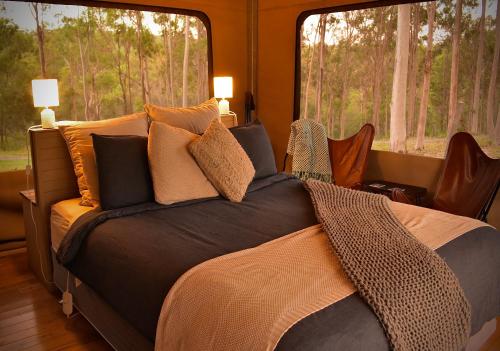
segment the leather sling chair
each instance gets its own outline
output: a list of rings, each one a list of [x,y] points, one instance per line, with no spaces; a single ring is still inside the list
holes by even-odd
[[[433,200],[430,207],[445,212],[479,219],[485,221],[489,210],[498,190],[500,182],[500,159],[492,159],[485,154],[472,136],[466,132],[455,133],[450,140],[442,171]],[[392,200],[407,203],[412,203],[400,190],[392,190]]]
[[[360,188],[367,168],[368,157],[372,144],[374,138],[375,130],[374,126],[370,124],[364,124],[356,134],[346,139],[338,140],[328,139],[328,145],[334,183],[337,185],[349,188]]]

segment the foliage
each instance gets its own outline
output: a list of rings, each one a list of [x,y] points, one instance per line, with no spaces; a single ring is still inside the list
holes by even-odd
[[[57,120],[100,120],[143,110],[143,105],[147,102],[167,106],[181,106],[184,90],[189,105],[196,104],[208,98],[208,61],[206,28],[198,18],[166,13],[151,13],[129,10],[63,5],[45,5],[37,9],[41,12],[43,37],[37,36],[34,14],[27,3],[23,13],[24,19],[33,21],[33,30],[21,28],[8,17],[8,3],[0,2],[0,101],[0,150],[13,150],[24,144],[24,134],[28,126],[39,123],[39,110],[34,108],[31,96],[31,79],[43,78],[39,49],[44,48],[46,67],[46,78],[57,78],[59,87],[60,107],[54,107]],[[183,72],[185,38],[185,25],[189,26],[188,38],[189,44],[187,72]],[[5,163],[14,164],[11,157],[1,153],[0,161],[6,169]],[[67,10],[69,6],[78,10],[78,16]],[[183,73],[187,74],[187,87],[183,86]],[[154,26],[160,26],[161,32],[153,32]],[[49,12],[57,15],[44,16]]]
[[[397,31],[397,6],[388,6],[328,14],[324,55],[324,67],[321,96],[321,109],[318,121],[324,124],[331,138],[344,138],[355,133],[365,123],[373,123],[376,128],[375,148],[381,147],[390,136],[390,109]],[[438,138],[447,138],[448,101],[450,93],[450,79],[452,40],[455,12],[455,0],[438,0],[437,5],[427,117],[425,129],[427,154],[443,156],[447,139],[437,143]],[[480,23],[481,0],[464,0],[460,34],[458,96],[459,114],[456,131],[469,131],[473,112],[472,105]],[[301,118],[316,118],[318,112],[316,101],[319,73],[318,69],[320,41],[317,33],[320,26],[320,15],[312,15],[303,23],[301,46]],[[418,27],[415,53],[410,52],[410,60],[416,60],[416,88],[412,98],[409,87],[407,93],[407,114],[410,99],[415,100],[415,114],[407,117],[407,151],[414,153],[416,131],[424,71],[424,60],[428,37],[427,3],[412,4],[411,31]],[[486,119],[486,100],[495,47],[495,7],[499,5],[493,0],[487,0],[488,9],[485,21],[484,63],[480,87],[479,128],[477,137],[486,145],[481,135],[488,134]],[[492,155],[500,155],[500,146],[492,144],[493,140],[487,145]],[[499,87],[498,80],[494,107],[498,106]],[[383,78],[377,87],[377,70]],[[380,93],[380,105],[376,104],[376,95]],[[442,146],[439,151],[431,149]]]

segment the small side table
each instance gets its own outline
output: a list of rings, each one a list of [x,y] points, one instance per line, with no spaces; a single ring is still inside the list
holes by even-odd
[[[410,199],[414,201],[417,206],[422,206],[427,190],[426,188],[419,187],[410,185],[390,182],[377,180],[372,181],[365,181],[362,185],[361,190],[368,192],[382,194],[390,198],[392,190],[396,188],[400,190]]]
[[[41,282],[45,284],[48,288],[52,288],[52,269],[51,262],[47,259],[44,251],[43,250],[43,238],[45,238],[49,235],[46,231],[46,227],[42,221],[42,218],[39,207],[36,200],[36,194],[33,188],[29,190],[21,191],[20,194],[22,199],[23,211],[26,235],[26,241],[29,263],[31,269]]]
[[[228,113],[230,114],[226,114],[220,115],[221,121],[224,125],[228,128],[234,127],[238,125],[237,115],[233,112]]]

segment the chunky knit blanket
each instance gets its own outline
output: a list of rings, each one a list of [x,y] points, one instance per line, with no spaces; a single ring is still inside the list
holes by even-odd
[[[383,325],[393,350],[460,350],[464,348],[469,337],[471,316],[470,306],[458,281],[454,274],[442,259],[433,251],[418,241],[397,219],[390,209],[386,198],[380,195],[354,191],[310,179],[306,184],[314,205],[318,219],[322,225],[344,270],[363,298],[371,307]]]
[[[332,182],[332,174],[326,132],[323,125],[313,120],[307,119],[301,119],[292,123],[290,136],[287,149],[287,154],[292,155],[292,174],[302,180],[306,180],[311,178],[328,182]]]

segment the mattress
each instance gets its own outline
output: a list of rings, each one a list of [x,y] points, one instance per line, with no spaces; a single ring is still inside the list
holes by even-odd
[[[165,297],[180,276],[193,267],[212,258],[253,247],[318,223],[309,195],[297,179],[277,175],[252,182],[243,203],[233,203],[220,198],[202,199],[165,206],[149,203],[107,211],[85,213],[71,228],[60,247],[60,262],[107,303],[115,311],[151,343],[155,342],[157,322]],[[375,315],[358,294],[352,295],[301,320],[285,333],[275,350],[389,350],[389,344]],[[500,277],[497,272],[500,262],[500,235],[492,227],[484,226],[471,231],[450,242],[436,251],[456,274],[472,307],[472,328],[474,333],[487,321],[500,314]],[[412,223],[417,226],[423,223]]]
[[[51,209],[51,216],[50,220],[51,228],[51,241],[52,247],[56,252],[61,242],[71,226],[80,216],[95,208],[80,205],[81,198],[76,198],[72,199],[64,200],[53,205]]]

